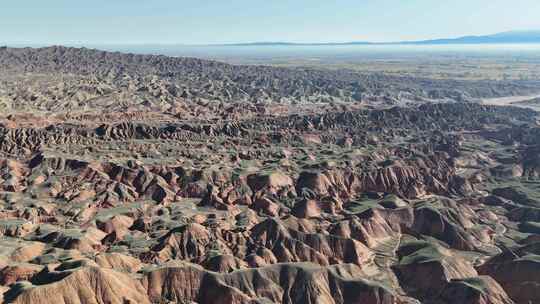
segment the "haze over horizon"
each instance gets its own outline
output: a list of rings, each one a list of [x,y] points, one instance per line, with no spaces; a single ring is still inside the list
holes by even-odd
[[[540,20],[536,17],[540,11],[540,2],[532,0],[520,0],[511,2],[504,0],[487,1],[483,0],[473,1],[459,0],[448,3],[442,3],[424,0],[402,1],[364,1],[342,0],[333,2],[300,0],[292,3],[277,0],[272,2],[237,0],[228,3],[205,1],[195,2],[166,0],[159,3],[140,0],[133,1],[119,0],[114,2],[99,0],[89,3],[75,3],[65,0],[44,3],[36,1],[24,0],[7,4],[0,14],[0,43],[17,44],[212,44],[262,42],[272,41],[303,43],[363,41],[382,42],[451,38],[472,35],[485,35],[514,30],[529,30],[540,29]],[[509,16],[519,16],[519,18],[506,18]],[[347,6],[348,10],[339,10]]]

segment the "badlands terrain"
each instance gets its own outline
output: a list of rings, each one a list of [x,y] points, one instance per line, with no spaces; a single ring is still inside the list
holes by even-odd
[[[422,78],[345,70],[236,65],[197,59],[115,53],[84,49],[51,47],[39,49],[0,48],[0,302],[24,304],[186,303],[391,304],[540,304],[540,127],[533,97],[522,100],[514,96],[538,96],[540,80],[458,80]]]

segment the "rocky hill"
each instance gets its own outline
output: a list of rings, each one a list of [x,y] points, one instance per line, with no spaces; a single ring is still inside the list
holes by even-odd
[[[376,107],[356,102],[309,103],[259,102],[255,92],[272,96],[322,96],[318,92],[343,92],[365,83],[372,94],[404,94],[401,88],[423,95],[430,86],[444,87],[449,83],[408,78],[401,79],[362,75],[347,71],[321,71],[250,66],[234,66],[202,60],[119,54],[80,49],[1,49],[3,101],[9,110],[0,113],[0,302],[24,304],[166,303],[235,304],[253,303],[396,304],[527,304],[540,302],[540,130],[537,112],[529,109],[464,102],[424,102]],[[484,82],[476,87],[455,82],[468,90],[470,96],[484,95],[484,84],[494,96],[506,87],[518,93],[531,88],[527,85]],[[240,87],[249,98],[223,97],[224,88],[233,92]],[[183,85],[196,95],[178,93]]]
[[[23,111],[96,110],[116,111],[133,109],[146,110],[175,111],[184,101],[206,101],[262,103],[267,102],[292,103],[359,102],[367,104],[393,105],[402,102],[420,102],[430,100],[470,101],[476,98],[524,95],[540,91],[540,81],[466,81],[436,80],[389,76],[382,74],[366,74],[344,70],[321,70],[305,68],[282,68],[263,66],[241,66],[191,58],[178,58],[162,56],[114,53],[81,48],[50,47],[38,49],[26,48],[20,49],[0,48],[0,106],[5,110]]]

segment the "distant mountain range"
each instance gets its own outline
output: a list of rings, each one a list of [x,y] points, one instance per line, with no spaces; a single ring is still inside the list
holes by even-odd
[[[509,31],[490,35],[478,36],[466,36],[455,38],[438,39],[414,41],[384,42],[375,42],[361,41],[332,43],[300,43],[278,42],[260,42],[248,43],[226,44],[220,46],[324,46],[347,45],[433,45],[456,44],[503,44],[526,43],[540,43],[540,30],[532,30],[530,31]]]

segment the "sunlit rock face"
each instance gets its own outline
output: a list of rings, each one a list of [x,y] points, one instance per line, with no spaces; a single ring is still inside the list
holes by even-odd
[[[540,209],[537,153],[540,134],[535,111],[520,108],[489,106],[472,102],[472,98],[527,92],[535,82],[455,81],[363,74],[355,72],[231,65],[195,59],[134,55],[58,47],[40,49],[0,48],[0,106],[7,111],[0,114],[0,297],[4,303],[323,303],[416,304],[421,303],[522,304],[539,303]],[[466,102],[436,102],[435,95],[449,100],[458,95]]]

